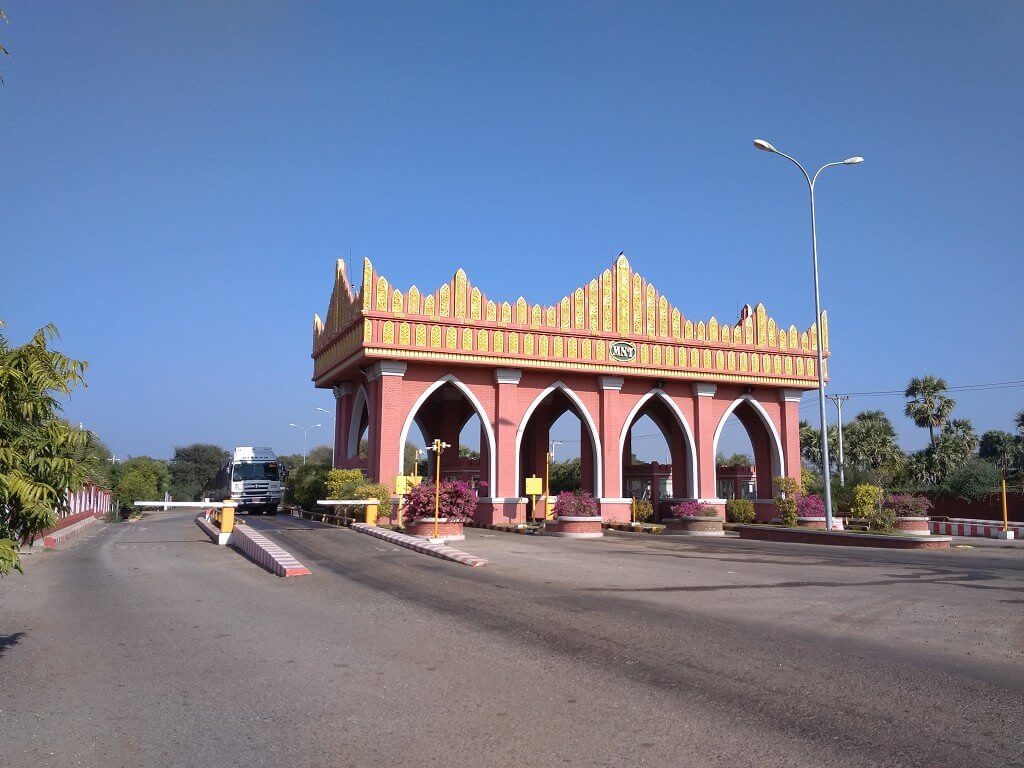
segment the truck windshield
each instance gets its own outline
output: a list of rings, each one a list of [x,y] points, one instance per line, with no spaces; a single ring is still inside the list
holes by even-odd
[[[267,463],[240,463],[233,466],[232,478],[234,481],[257,480],[273,480],[275,481],[279,479],[279,470],[277,462],[269,462]]]

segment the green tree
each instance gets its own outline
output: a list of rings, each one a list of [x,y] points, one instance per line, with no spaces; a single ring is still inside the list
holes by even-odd
[[[947,396],[948,386],[945,380],[939,377],[929,375],[911,379],[904,393],[908,400],[905,406],[905,413],[920,428],[928,427],[931,445],[934,445],[936,440],[935,430],[941,428],[946,422],[955,406],[955,400]]]
[[[166,462],[146,456],[130,458],[115,465],[112,470],[113,490],[114,498],[123,505],[130,506],[136,501],[160,501],[170,486],[170,473]]]
[[[1020,459],[1024,453],[1024,441],[1019,437],[1000,430],[991,430],[982,434],[979,441],[978,455],[980,459],[988,461],[997,466],[1013,467],[1022,463]]]
[[[858,413],[851,422],[845,424],[843,429],[844,445],[844,461],[847,465],[867,470],[876,470],[884,468],[896,470],[905,462],[906,458],[896,441],[897,435],[894,427],[888,418],[882,411],[872,410]]]
[[[221,447],[213,444],[196,443],[191,445],[175,447],[173,457],[169,464],[170,481],[168,490],[176,500],[197,500],[212,493],[216,473],[230,458],[229,452]]]
[[[95,433],[85,430],[83,444],[80,449],[75,452],[74,457],[82,466],[88,480],[103,488],[112,489],[112,452]],[[77,430],[73,425],[68,424],[68,429]]]
[[[57,398],[70,393],[75,386],[83,383],[87,363],[69,358],[49,347],[49,341],[59,336],[54,326],[48,325],[35,333],[28,343],[13,347],[0,332],[0,575],[21,567],[18,551],[20,546],[31,542],[35,535],[56,523],[57,515],[67,511],[66,491],[78,489],[86,477],[86,469],[78,458],[88,445],[85,431],[72,428],[56,415],[61,409]]]
[[[327,498],[327,481],[330,467],[324,464],[307,462],[305,466],[301,465],[289,474],[285,497],[286,501],[311,511],[316,510],[316,501]]]
[[[1001,475],[999,469],[991,463],[977,458],[971,458],[949,472],[943,480],[941,487],[942,492],[951,496],[970,502],[982,499],[996,492],[1000,487]]]
[[[753,466],[753,461],[749,455],[742,453],[736,453],[729,455],[721,453],[716,454],[716,465],[722,467],[729,467],[738,465],[745,466]]]
[[[130,510],[136,501],[148,501],[157,500],[163,495],[159,488],[158,475],[151,469],[141,465],[136,465],[119,474],[113,490],[116,498],[122,505]]]
[[[552,495],[567,491],[575,491],[580,490],[582,483],[581,462],[578,457],[561,461],[552,461],[550,471],[550,482]]]
[[[466,445],[460,444],[458,452],[459,457],[474,461],[478,461],[480,458],[480,452]]]
[[[1024,409],[1023,409],[1017,413],[1015,419],[1015,426],[1018,432],[1022,436],[1024,436]]]
[[[820,430],[815,428],[807,421],[801,421],[799,427],[799,441],[803,460],[818,470],[822,472],[822,458]],[[828,428],[828,441],[830,464],[830,470],[834,470],[838,460],[838,428],[833,425]]]

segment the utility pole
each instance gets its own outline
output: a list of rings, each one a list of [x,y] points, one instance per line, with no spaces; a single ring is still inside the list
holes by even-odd
[[[843,435],[842,403],[850,398],[850,396],[834,394],[835,395],[827,395],[827,398],[833,401],[837,407],[838,417],[838,461],[839,483],[842,487],[845,483],[844,470]]]

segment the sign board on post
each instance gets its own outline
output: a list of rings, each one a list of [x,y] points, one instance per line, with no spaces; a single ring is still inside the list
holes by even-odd
[[[543,479],[539,477],[527,477],[525,481],[525,487],[526,495],[530,496],[534,496],[543,494]]]

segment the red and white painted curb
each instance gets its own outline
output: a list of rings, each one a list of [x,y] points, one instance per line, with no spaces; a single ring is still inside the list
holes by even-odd
[[[993,538],[1004,529],[1001,523],[992,521],[970,520],[944,522],[930,521],[930,528],[932,533],[969,537],[986,537]],[[1024,535],[1024,524],[1018,523],[1010,523],[1008,527],[1019,537]]]
[[[308,575],[312,572],[303,565],[292,555],[281,547],[275,544],[262,534],[247,525],[234,527],[229,544],[244,553],[254,561],[269,571],[283,577]]]
[[[224,534],[202,514],[196,517],[197,525],[206,532],[215,543],[222,545],[227,544],[242,552],[259,565],[272,573],[282,577],[307,575],[312,572],[298,561],[294,556],[249,525],[235,525],[230,534]]]
[[[365,523],[352,523],[351,529],[415,551],[433,556],[441,559],[474,567],[485,565],[488,561],[442,544],[433,544],[419,538],[372,526]]]
[[[97,518],[93,516],[89,516],[73,524],[52,532],[44,536],[42,540],[42,546],[45,548],[53,548],[67,539],[81,532],[85,528],[97,522]]]

